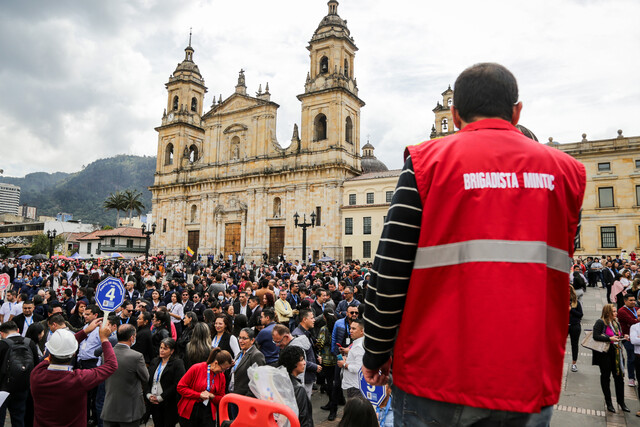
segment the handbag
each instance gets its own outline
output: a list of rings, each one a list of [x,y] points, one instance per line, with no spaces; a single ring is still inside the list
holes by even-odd
[[[590,349],[594,351],[605,353],[609,350],[610,342],[597,341],[593,339],[593,331],[587,331],[584,338],[580,344],[584,347]]]

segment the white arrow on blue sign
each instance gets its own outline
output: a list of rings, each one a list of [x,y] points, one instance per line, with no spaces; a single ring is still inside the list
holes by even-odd
[[[125,293],[125,289],[121,281],[113,277],[108,277],[97,285],[95,295],[95,301],[100,309],[106,312],[112,312],[123,304]]]
[[[366,399],[370,401],[373,405],[377,407],[384,400],[385,396],[386,390],[384,386],[377,386],[369,385],[364,378],[362,371],[360,368],[359,372],[360,386],[360,390]]]

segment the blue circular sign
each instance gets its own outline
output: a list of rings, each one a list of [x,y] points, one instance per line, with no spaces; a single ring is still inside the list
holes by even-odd
[[[99,283],[96,288],[95,297],[95,302],[101,310],[111,312],[118,308],[123,303],[125,294],[125,289],[121,281],[113,277],[108,277]]]
[[[384,399],[386,394],[386,390],[385,386],[377,386],[369,385],[366,381],[363,375],[362,368],[359,371],[360,386],[360,390],[364,397],[368,400],[375,406],[379,406]]]

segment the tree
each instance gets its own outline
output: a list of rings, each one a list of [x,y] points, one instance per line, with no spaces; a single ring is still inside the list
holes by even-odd
[[[49,251],[49,239],[46,234],[42,233],[42,234],[35,235],[32,241],[30,250],[29,251],[31,255],[42,254],[47,254]],[[66,240],[62,234],[58,234],[54,239],[54,253],[58,247],[64,244]]]
[[[126,207],[129,211],[129,221],[131,225],[133,213],[135,211],[137,215],[140,215],[145,208],[145,207],[141,200],[142,194],[140,191],[133,189],[134,190],[128,189],[123,193]]]
[[[111,210],[115,209],[117,214],[116,226],[118,226],[119,220],[119,211],[126,211],[128,207],[128,203],[125,194],[119,191],[114,192],[116,193],[111,193],[103,203],[103,208],[106,210]]]

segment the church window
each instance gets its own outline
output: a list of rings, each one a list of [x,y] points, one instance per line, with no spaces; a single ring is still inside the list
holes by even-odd
[[[198,147],[197,149],[196,145],[191,145],[189,148],[189,162],[193,163],[198,160]]]
[[[279,197],[275,197],[274,199],[273,206],[273,217],[275,218],[279,218],[282,216],[281,207],[281,200]]]
[[[442,132],[448,132],[448,122],[447,118],[443,118],[441,122],[442,128]]]
[[[327,139],[327,117],[323,114],[318,114],[314,121],[315,137],[314,141],[319,141]]]
[[[173,110],[178,110],[179,100],[178,96],[176,94],[173,99]]]
[[[165,152],[165,165],[172,165],[173,163],[174,150],[173,149],[173,144],[169,143],[166,147]]]
[[[352,138],[353,132],[353,126],[352,121],[350,117],[346,117],[345,128],[345,139],[347,143],[353,143],[353,136]]]
[[[234,136],[231,141],[231,147],[230,158],[234,160],[239,159],[239,155],[240,139],[238,136]]]
[[[345,77],[349,78],[349,64],[348,59],[345,59],[344,62],[344,73]]]
[[[320,206],[316,206],[316,215],[315,224],[316,226],[320,226],[322,222],[321,221],[322,208]]]
[[[327,73],[329,68],[328,59],[326,56],[323,56],[320,60],[320,73]]]
[[[447,100],[447,104],[449,107],[452,106],[453,103],[452,98],[450,98]]]
[[[191,206],[190,218],[190,222],[194,224],[197,220],[197,207],[195,204]]]
[[[167,220],[165,217],[163,220],[162,232],[165,233],[166,233],[167,227]]]
[[[191,104],[191,111],[196,112],[197,110],[197,99],[194,97],[192,97]]]

